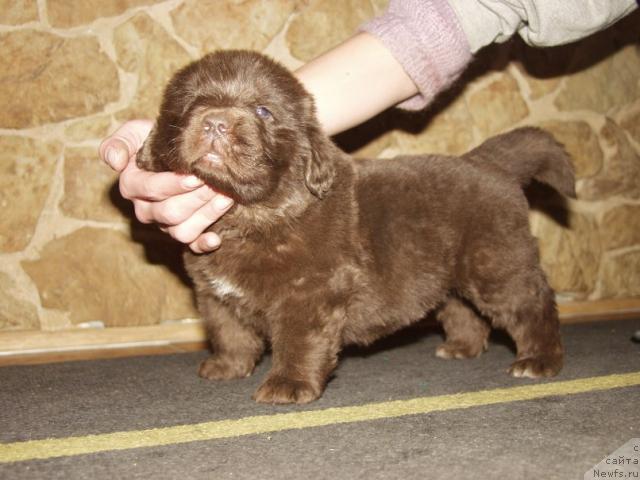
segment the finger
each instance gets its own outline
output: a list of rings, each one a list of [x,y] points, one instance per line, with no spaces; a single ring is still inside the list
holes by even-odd
[[[129,199],[143,199],[149,201],[161,201],[173,196],[188,192],[202,186],[203,182],[195,176],[190,175],[186,176],[177,174],[172,172],[150,172],[139,169],[132,159],[120,176],[120,191],[123,197]]]
[[[217,195],[204,205],[190,217],[182,223],[168,228],[169,232],[172,237],[185,244],[190,244],[196,240],[203,231],[220,218],[232,205],[232,201],[227,197],[221,195]]]
[[[220,245],[221,241],[218,235],[212,232],[206,232],[201,235],[193,242],[189,244],[189,248],[195,253],[201,254],[210,252],[216,250]]]
[[[99,154],[102,159],[116,171],[121,171],[126,167],[129,160],[141,147],[148,135],[153,125],[152,120],[133,120],[127,122],[122,125],[110,136],[103,140],[99,148]]]
[[[129,158],[127,145],[119,139],[113,139],[109,138],[109,139],[104,140],[99,149],[100,158],[105,162],[114,170],[119,172],[123,170],[126,166]]]
[[[218,194],[209,187],[205,185],[190,192],[170,197],[163,201],[159,202],[154,202],[151,207],[151,215],[155,221],[169,226],[180,224],[190,217],[206,203],[214,198]]]
[[[146,224],[153,223],[154,221],[152,213],[152,203],[142,200],[135,200],[133,201],[135,216],[141,223]]]

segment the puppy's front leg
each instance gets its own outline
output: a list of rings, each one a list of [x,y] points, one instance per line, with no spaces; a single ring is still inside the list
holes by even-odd
[[[304,404],[315,400],[321,396],[329,376],[337,364],[337,360],[341,342],[338,325],[327,325],[325,317],[324,322],[295,319],[279,322],[273,332],[272,345],[272,367],[266,379],[253,396],[257,402],[275,404],[286,404],[291,403]]]
[[[199,376],[211,380],[224,380],[247,377],[253,372],[254,368],[264,351],[264,342],[251,328],[242,324],[238,318],[224,305],[211,296],[204,294],[197,294],[198,307],[205,320],[213,353],[210,357],[202,362],[199,369]]]

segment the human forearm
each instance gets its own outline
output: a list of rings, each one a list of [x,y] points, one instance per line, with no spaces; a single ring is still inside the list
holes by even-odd
[[[393,105],[409,109],[419,109],[430,103],[437,94],[449,86],[465,68],[472,58],[466,39],[454,12],[446,0],[405,0],[391,2],[385,14],[363,25],[360,33],[300,68],[296,73],[298,77],[314,97],[320,122],[328,134],[334,134],[361,123]]]
[[[296,75],[315,99],[318,118],[326,133],[332,135],[359,124],[386,109],[416,94],[417,87],[388,49],[376,38],[366,33],[360,33],[296,70]]]

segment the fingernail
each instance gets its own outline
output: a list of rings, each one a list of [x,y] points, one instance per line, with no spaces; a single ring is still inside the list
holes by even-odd
[[[106,153],[106,157],[108,162],[113,168],[117,168],[120,167],[120,161],[121,157],[120,152],[116,149],[112,147],[111,147],[107,149]]]
[[[188,188],[193,188],[201,185],[204,183],[197,177],[192,175],[185,177],[182,181],[182,185]]]
[[[222,210],[226,209],[232,205],[233,201],[231,198],[222,195],[218,195],[214,200],[214,205],[216,209]]]
[[[216,248],[220,245],[221,241],[219,237],[216,235],[210,235],[205,238],[205,243],[207,247],[211,249]]]

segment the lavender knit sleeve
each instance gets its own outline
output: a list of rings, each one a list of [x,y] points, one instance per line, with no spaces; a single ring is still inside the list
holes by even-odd
[[[387,11],[382,15],[363,25],[360,30],[369,33],[380,39],[402,66],[418,88],[419,94],[401,103],[399,107],[410,110],[418,110],[429,104],[438,93],[452,84],[471,60],[472,56],[468,42],[456,15],[446,0],[390,0]]]

